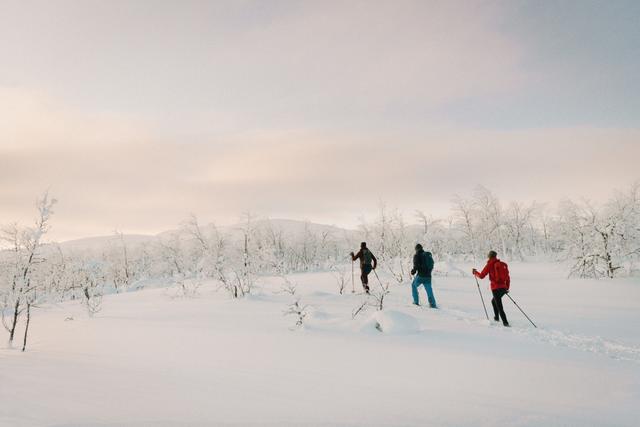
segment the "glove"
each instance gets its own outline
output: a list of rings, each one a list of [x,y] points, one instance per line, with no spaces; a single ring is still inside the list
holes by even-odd
[[[475,275],[478,273],[476,269],[474,267],[472,270],[472,274]]]
[[[416,273],[416,269],[412,269],[411,272],[411,276],[415,275]]]
[[[354,252],[350,252],[351,257],[355,256],[354,255]]]

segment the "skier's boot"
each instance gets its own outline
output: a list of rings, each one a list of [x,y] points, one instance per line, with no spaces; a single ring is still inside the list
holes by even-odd
[[[499,317],[498,316],[494,316],[494,321],[498,322],[499,321]]]
[[[506,321],[503,322],[504,327],[510,327],[510,324]]]

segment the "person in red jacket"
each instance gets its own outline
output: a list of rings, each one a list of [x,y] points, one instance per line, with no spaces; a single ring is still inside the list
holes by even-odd
[[[473,275],[481,279],[489,276],[493,297],[491,301],[494,312],[494,320],[499,321],[501,317],[504,326],[508,327],[509,325],[502,303],[502,297],[509,292],[510,284],[510,279],[507,264],[499,260],[496,252],[492,250],[488,255],[488,262],[480,273],[474,268],[472,271]]]

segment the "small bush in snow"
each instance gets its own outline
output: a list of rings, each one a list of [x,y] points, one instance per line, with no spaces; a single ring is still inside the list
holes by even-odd
[[[285,316],[294,316],[296,319],[295,327],[302,327],[305,319],[308,313],[306,311],[308,307],[307,305],[301,305],[299,299],[297,299],[288,306],[284,313]]]

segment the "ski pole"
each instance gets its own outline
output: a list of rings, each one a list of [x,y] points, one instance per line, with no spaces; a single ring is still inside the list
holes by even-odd
[[[384,292],[386,289],[384,287],[384,286],[381,281],[375,269],[373,269],[373,271],[380,285]]]
[[[354,262],[352,258],[352,293],[355,293],[355,287],[354,283],[355,279],[354,266]]]
[[[506,293],[506,294],[509,298],[521,312],[529,321],[536,329],[537,327],[535,324],[520,307],[515,301],[509,294],[510,293]]]
[[[487,312],[483,297],[480,289],[478,280],[476,276],[474,275],[475,280],[477,285],[478,291],[480,295],[482,303],[487,320],[489,320],[488,312]]]

